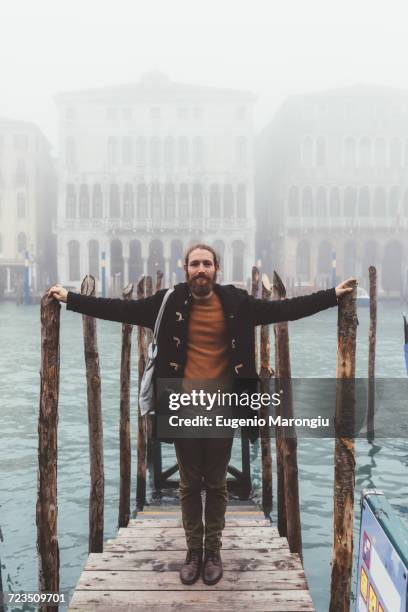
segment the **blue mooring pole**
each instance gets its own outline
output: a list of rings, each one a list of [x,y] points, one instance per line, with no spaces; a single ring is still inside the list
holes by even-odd
[[[101,257],[101,287],[102,297],[106,297],[106,252],[102,250]]]
[[[336,263],[336,253],[334,250],[332,253],[332,287],[336,287],[337,283]]]
[[[29,305],[30,303],[30,296],[29,275],[29,255],[27,250],[25,253],[24,275],[24,281],[23,300],[23,304],[25,305]]]

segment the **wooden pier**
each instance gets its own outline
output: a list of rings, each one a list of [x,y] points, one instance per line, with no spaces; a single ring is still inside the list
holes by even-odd
[[[192,586],[183,585],[179,578],[179,569],[185,557],[186,546],[179,508],[160,507],[156,509],[138,513],[137,519],[130,520],[127,528],[120,528],[116,538],[107,542],[103,553],[90,554],[71,601],[68,611],[97,612],[153,610],[190,610],[235,611],[250,608],[251,612],[258,611],[310,611],[314,608],[299,555],[290,552],[286,538],[280,538],[277,530],[263,514],[253,506],[229,506],[223,537],[222,555],[224,574],[219,583],[213,586],[206,586],[201,578]]]

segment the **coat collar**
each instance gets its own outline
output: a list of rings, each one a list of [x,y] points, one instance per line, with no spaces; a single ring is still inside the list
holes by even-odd
[[[219,297],[225,314],[228,317],[236,315],[242,303],[247,296],[246,292],[238,289],[232,285],[221,285],[216,282],[214,290]],[[189,304],[191,304],[193,298],[187,283],[185,281],[184,283],[180,283],[175,286],[175,293],[178,298]]]

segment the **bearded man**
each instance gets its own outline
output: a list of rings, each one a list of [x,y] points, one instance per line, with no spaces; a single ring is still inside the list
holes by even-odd
[[[229,381],[232,388],[244,388],[248,381],[257,381],[255,361],[255,326],[295,320],[336,305],[339,297],[352,290],[349,279],[334,288],[304,296],[278,301],[268,301],[254,298],[245,291],[232,285],[220,285],[216,283],[219,261],[213,248],[204,244],[196,244],[188,250],[185,257],[186,282],[176,285],[166,304],[159,332],[155,375],[163,379],[183,379],[183,385],[195,380]],[[185,562],[179,572],[182,583],[190,585],[196,582],[202,572],[203,582],[210,585],[217,584],[223,573],[220,552],[222,531],[225,525],[225,513],[228,500],[226,482],[227,467],[231,456],[232,438],[218,438],[212,437],[200,439],[184,437],[174,441],[180,476],[180,496],[182,516],[188,550]],[[67,309],[94,317],[153,328],[166,290],[159,291],[154,296],[139,300],[128,300],[90,297],[67,291],[58,284],[49,290],[49,295],[67,304]],[[201,492],[203,485],[206,492],[204,525]]]

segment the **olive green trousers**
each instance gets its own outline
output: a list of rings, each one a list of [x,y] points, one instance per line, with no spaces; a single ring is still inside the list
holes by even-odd
[[[174,442],[179,469],[180,479],[180,486],[179,493],[181,505],[183,525],[188,548],[202,548],[204,539],[204,548],[211,550],[219,550],[222,544],[221,539],[222,531],[225,525],[225,515],[228,498],[226,480],[227,468],[231,455],[233,439],[234,438],[183,439],[179,439]],[[205,525],[203,523],[203,510],[201,492],[203,486],[206,492],[205,509],[204,513]]]

